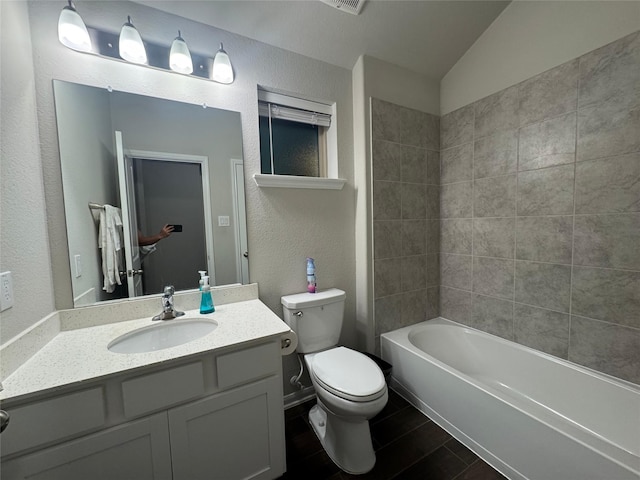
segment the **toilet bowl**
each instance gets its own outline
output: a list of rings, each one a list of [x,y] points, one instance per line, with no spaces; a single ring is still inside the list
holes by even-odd
[[[338,289],[330,289],[313,294],[301,293],[282,297],[284,319],[298,337],[298,353],[303,355],[317,398],[317,403],[309,413],[309,420],[324,449],[335,464],[347,473],[360,474],[370,471],[376,462],[369,427],[369,420],[383,409],[388,399],[388,392],[383,373],[375,362],[360,352],[341,346],[337,346],[343,320],[345,293]]]
[[[345,472],[353,474],[361,474],[370,471],[375,464],[375,455],[371,439],[368,420],[379,413],[387,403],[388,393],[383,374],[375,362],[359,352],[343,347],[337,347],[314,354],[307,354],[304,358],[319,402],[310,410],[309,417],[310,423],[329,457]]]

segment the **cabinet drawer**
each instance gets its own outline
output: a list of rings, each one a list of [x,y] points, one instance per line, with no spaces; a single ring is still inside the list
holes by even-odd
[[[278,372],[281,367],[281,358],[277,341],[276,342],[260,345],[239,351],[218,356],[217,361],[218,387],[223,389],[269,375]]]
[[[155,373],[145,375],[124,381],[122,385],[123,402],[125,418],[133,418],[151,412],[166,408],[197,397],[203,395],[205,391],[202,361],[189,364]]]
[[[105,407],[103,391],[102,387],[98,387],[33,403],[10,410],[11,422],[7,429],[2,433],[2,455],[6,456],[27,449],[59,440],[70,438],[101,427],[105,424]]]

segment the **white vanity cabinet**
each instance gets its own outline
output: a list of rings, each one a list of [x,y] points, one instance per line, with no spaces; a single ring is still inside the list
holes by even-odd
[[[83,480],[87,479],[122,480],[275,479],[285,471],[284,419],[282,387],[282,373],[279,337],[265,342],[206,354],[107,379],[80,390],[56,393],[55,397],[44,397],[23,405],[9,405],[5,408],[12,416],[10,425],[0,438],[2,449],[1,476],[3,480],[35,479],[42,480]]]

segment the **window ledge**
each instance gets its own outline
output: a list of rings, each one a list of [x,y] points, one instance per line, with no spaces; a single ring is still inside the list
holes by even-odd
[[[253,178],[258,187],[263,188],[267,187],[288,188],[321,189],[341,190],[347,179],[333,178],[326,178],[310,177],[286,175],[254,174]]]

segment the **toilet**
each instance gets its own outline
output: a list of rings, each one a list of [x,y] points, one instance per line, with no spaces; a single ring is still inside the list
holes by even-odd
[[[309,420],[324,449],[335,464],[347,473],[362,474],[371,470],[376,462],[369,427],[369,420],[383,409],[388,399],[388,392],[383,373],[375,362],[360,352],[338,345],[344,314],[345,292],[338,289],[330,289],[316,293],[301,293],[281,297],[285,321],[298,337],[297,353],[303,354],[317,397],[317,403],[309,412]]]

